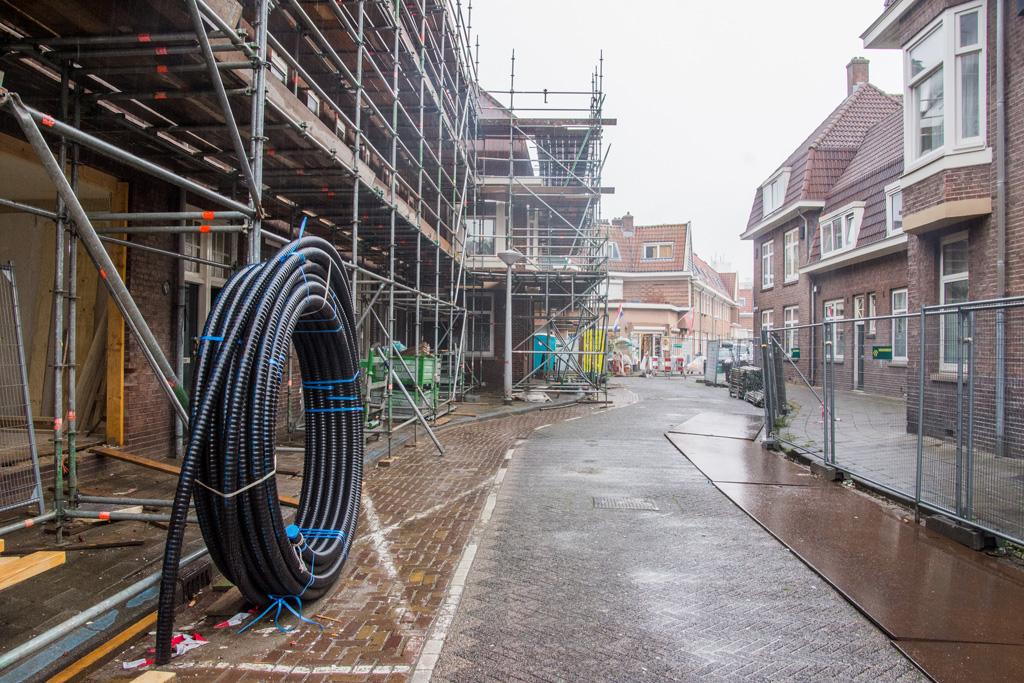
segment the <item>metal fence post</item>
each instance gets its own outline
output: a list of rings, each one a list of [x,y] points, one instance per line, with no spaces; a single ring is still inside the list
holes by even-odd
[[[833,465],[837,464],[836,451],[835,427],[836,423],[835,410],[835,343],[837,323],[832,323],[832,338],[828,344],[828,380],[829,388],[826,400],[826,410],[829,426],[829,462]]]
[[[760,332],[761,338],[761,359],[762,367],[763,403],[765,419],[765,430],[767,435],[771,437],[774,436],[774,423],[771,408],[771,364],[768,351],[767,332],[763,327]]]
[[[956,441],[954,475],[954,506],[957,516],[963,517],[963,452],[964,432],[963,428],[964,350],[965,341],[964,328],[966,319],[965,312],[962,308],[958,308],[956,312],[956,403],[955,411],[956,421],[955,435]]]
[[[926,316],[924,306],[920,310],[918,387],[918,404],[915,485],[914,503],[915,509],[915,522],[920,520],[920,505],[922,498],[923,464],[924,412],[925,373],[926,365]]]
[[[973,456],[974,434],[975,360],[976,311],[970,310],[967,322],[969,334],[965,339],[965,344],[967,355],[967,428],[964,481],[965,494],[964,519],[971,519],[973,515],[973,477],[974,461]]]
[[[822,360],[823,364],[822,375],[822,412],[823,434],[823,460],[826,464],[830,462],[830,454],[831,450],[830,439],[830,422],[831,404],[829,398],[829,364],[831,347],[831,343],[828,338],[827,322],[822,322],[822,335],[823,347]]]

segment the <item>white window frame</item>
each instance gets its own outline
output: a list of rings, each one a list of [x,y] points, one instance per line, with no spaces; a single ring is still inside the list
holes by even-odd
[[[184,282],[198,285],[197,329],[201,331],[212,308],[213,299],[212,291],[224,287],[230,274],[230,270],[237,256],[237,233],[194,232],[185,234],[185,253],[209,261],[216,261],[224,264],[222,268],[190,261],[184,261]],[[220,258],[214,249],[215,235],[223,235],[226,246],[227,259]],[[198,248],[193,248],[197,242]]]
[[[467,292],[467,297],[473,297],[476,303],[468,301],[466,307],[470,316],[477,316],[486,315],[489,321],[487,325],[488,333],[488,342],[486,351],[474,351],[470,350],[470,345],[467,340],[467,350],[465,355],[469,357],[490,358],[494,358],[494,314],[495,298],[493,292],[483,291]],[[489,301],[489,307],[485,306],[480,306],[479,302],[484,300]],[[474,329],[471,322],[470,330]]]
[[[621,260],[621,252],[618,244],[614,241],[608,241],[606,248],[606,255],[609,260]]]
[[[314,115],[319,116],[322,103],[320,98],[312,88],[306,90],[305,95],[305,105]]]
[[[865,295],[857,295],[853,297],[853,315],[854,319],[863,319],[865,316]]]
[[[774,329],[773,320],[774,309],[767,309],[761,311],[761,330],[766,330],[764,329],[770,330]]]
[[[902,190],[900,184],[896,183],[885,188],[886,216],[886,236],[892,236],[903,234],[903,229]],[[898,196],[900,199],[900,208],[897,216],[895,205],[895,201]],[[899,219],[899,227],[895,225],[897,218]]]
[[[905,174],[948,154],[986,148],[987,131],[987,0],[976,0],[947,9],[913,38],[904,48],[904,95],[905,133],[904,137],[906,166]],[[943,72],[943,145],[922,155],[918,151],[918,124],[914,109],[914,88],[935,73],[940,67]],[[959,57],[971,53],[979,53],[979,135],[968,138],[961,136],[962,91],[959,86]],[[943,31],[944,54],[941,62],[915,76],[911,76],[910,52],[932,35],[935,31]],[[979,44],[965,48],[957,47],[960,16],[978,10],[978,26]]]
[[[908,332],[909,328],[907,317],[892,318],[892,335],[891,342],[893,350],[893,360],[907,362],[909,342]],[[890,292],[891,315],[895,316],[899,315],[904,316],[909,312],[909,296],[907,288],[895,288]],[[898,352],[899,348],[897,340],[901,334],[903,338],[902,347],[902,353]],[[902,303],[897,305],[897,296],[902,296]]]
[[[799,276],[799,228],[794,228],[784,233],[784,283],[798,282]]]
[[[761,244],[761,261],[762,277],[761,286],[762,290],[771,289],[774,285],[774,239],[769,239]]]
[[[826,322],[837,321],[837,325],[825,325],[825,337],[826,341],[832,338],[833,343],[833,360],[836,362],[842,362],[845,358],[845,326],[839,322],[845,320],[845,303],[843,299],[834,299],[823,302],[823,320]],[[835,339],[833,339],[833,330],[835,334]]]
[[[766,217],[779,210],[785,203],[785,199],[788,189],[788,184],[791,173],[791,168],[785,167],[780,169],[761,185],[762,201],[762,216]]]
[[[466,219],[466,245],[467,255],[471,257],[495,256],[498,250],[497,221],[496,217],[488,216],[475,216]],[[480,245],[489,239],[491,244],[490,249],[481,249]],[[490,226],[490,233],[478,229]]]
[[[784,318],[784,326],[785,330],[784,341],[786,353],[792,358],[792,353],[794,348],[798,348],[799,331],[795,329],[799,324],[799,306],[789,306],[783,308]]]
[[[644,243],[643,247],[642,258],[643,261],[662,261],[671,260],[673,257],[673,242],[654,242],[652,243]],[[663,256],[660,255],[663,247],[668,247],[668,256]],[[654,256],[648,256],[648,248],[654,248]]]
[[[877,316],[877,297],[875,292],[869,292],[867,295],[867,315],[869,319],[867,325],[867,334],[874,335],[877,333],[876,320],[873,319]]]
[[[281,82],[287,84],[289,71],[289,65],[285,58],[275,51],[270,50],[269,61],[269,70],[273,76],[277,78]]]
[[[852,202],[822,217],[819,221],[819,228],[820,250],[822,259],[847,252],[856,247],[865,211],[865,202]],[[840,232],[843,243],[841,247],[835,247],[835,236],[837,228]]]
[[[969,270],[949,275],[944,275],[944,247],[949,244],[961,241],[968,242],[968,261],[969,263],[970,248],[967,232],[960,232],[948,236],[942,239],[939,248],[939,305],[945,305],[945,285],[953,282],[964,281],[969,282]],[[947,315],[958,315],[956,314],[943,314],[940,323],[940,342],[939,346],[940,364],[940,372],[953,373],[957,372],[957,365],[955,357],[951,360],[945,359],[945,321]]]

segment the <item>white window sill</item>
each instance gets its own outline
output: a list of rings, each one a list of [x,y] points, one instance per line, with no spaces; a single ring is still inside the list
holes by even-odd
[[[993,160],[993,152],[991,147],[983,146],[960,148],[944,148],[908,163],[900,182],[903,189],[945,170],[991,164]]]
[[[766,286],[762,285],[761,290],[763,292],[772,290],[774,287],[773,283],[772,285],[768,285]]]
[[[904,368],[908,367],[908,359],[903,359],[897,358],[889,362],[889,367]]]
[[[799,277],[794,278],[786,279],[783,284],[786,285],[797,284],[799,281]]]

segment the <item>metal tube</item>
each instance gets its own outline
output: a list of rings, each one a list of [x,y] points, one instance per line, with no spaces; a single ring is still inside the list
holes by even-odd
[[[964,366],[963,368],[965,337],[964,333],[965,319],[964,312],[961,308],[956,314],[957,318],[956,361],[957,365],[956,376],[956,424],[955,477],[954,487],[955,499],[955,511],[958,516],[963,516],[963,501],[962,494],[963,472],[963,449],[964,443],[963,414]]]
[[[34,653],[75,629],[93,620],[104,613],[141,593],[159,582],[162,572],[157,572],[127,587],[87,609],[56,625],[39,635],[0,655],[0,671],[6,668]],[[180,569],[208,554],[208,550],[204,548],[183,557],[179,565]]]
[[[180,225],[173,225],[137,226],[102,228],[95,229],[98,234],[167,234],[190,233],[235,233],[244,232],[246,228],[244,225],[204,225],[200,226]]]
[[[224,268],[225,264],[197,257],[190,256],[183,253],[169,251],[136,242],[114,238],[102,234],[99,239],[105,243],[114,244],[152,253],[154,253],[181,260],[188,261],[220,268]]]
[[[261,213],[260,198],[252,168],[249,163],[241,137],[221,76],[196,0],[187,0],[188,9],[191,16],[196,35],[204,55],[208,70],[208,74],[224,116],[226,127],[237,157],[237,164],[241,171],[248,189],[252,204],[257,214]],[[258,99],[260,95],[258,88],[254,96]],[[261,81],[257,86],[262,87]],[[265,25],[263,29],[265,37]]]
[[[76,440],[77,434],[77,402],[76,398],[77,384],[77,268],[77,228],[71,223],[68,230],[68,324],[66,356],[67,382],[67,425],[68,483],[69,501],[73,502],[77,494],[78,485]],[[79,145],[71,144],[71,172],[70,185],[73,191],[78,190],[78,177]],[[73,120],[76,126],[80,125],[80,88],[76,87],[74,94],[74,111]],[[67,117],[66,102],[62,112],[63,117]]]
[[[258,0],[256,4],[256,19],[254,28],[256,39],[256,54],[253,62],[251,116],[251,129],[250,148],[252,164],[252,183],[250,197],[252,204],[250,211],[253,218],[250,228],[247,262],[251,264],[261,262],[262,241],[261,237],[263,212],[261,207],[262,197],[262,179],[264,162],[266,93],[267,59],[267,39],[269,27],[269,0]]]
[[[511,405],[513,401],[512,389],[513,385],[512,350],[512,288],[513,284],[512,271],[512,264],[507,264],[506,281],[506,289],[504,337],[503,389],[503,401],[505,405]],[[506,220],[506,226],[511,224]]]
[[[86,503],[111,504],[135,506],[140,505],[150,507],[171,507],[173,504],[173,500],[145,498],[138,498],[114,496],[103,496],[79,495],[77,498],[78,502]],[[194,503],[190,503],[190,506],[194,507]]]
[[[13,264],[9,264],[7,271],[10,281],[12,294],[15,335],[17,339],[17,351],[21,370],[22,392],[22,398],[25,407],[30,453],[36,484],[35,496],[38,502],[38,510],[41,515],[45,513],[45,505],[41,483],[37,444],[32,418],[31,401],[28,380],[28,371],[25,354],[17,289]],[[0,529],[0,537],[6,532]]]
[[[55,247],[53,305],[53,335],[51,339],[53,346],[52,366],[53,382],[54,505],[58,513],[57,541],[61,540],[63,514],[64,510],[63,446],[64,389],[63,378],[64,289],[65,279],[65,267],[64,263],[66,223],[64,218],[66,203],[65,197],[58,192],[56,207],[58,218],[55,224]],[[69,193],[74,194],[64,175],[67,151],[65,138],[61,138],[59,145],[59,164],[47,147],[46,151],[53,163],[52,170],[68,188]],[[66,65],[61,68],[61,86],[60,99],[65,109],[68,84],[68,71]]]
[[[168,522],[171,518],[171,514],[155,513],[143,513],[125,512],[116,510],[102,511],[95,511],[76,509],[64,510],[64,516],[71,518],[96,519],[114,521],[134,521],[157,522]],[[186,520],[191,523],[196,523],[197,519],[193,516],[189,516]]]
[[[0,91],[0,107],[6,108],[16,115],[24,131],[26,122],[40,123],[49,129],[51,133],[62,136],[145,173],[152,175],[159,179],[187,190],[191,193],[227,207],[251,218],[255,213],[250,207],[223,196],[198,183],[180,176],[164,168],[130,153],[121,148],[74,128],[24,104],[16,94],[8,91]],[[22,117],[29,117],[27,122]]]
[[[188,414],[175,393],[177,384],[172,367],[164,355],[157,341],[127,289],[117,269],[91,224],[82,206],[48,147],[34,121],[29,109],[23,105],[16,94],[0,90],[0,107],[6,108],[12,112],[39,158],[45,170],[55,184],[57,191],[76,223],[84,246],[97,267],[104,282],[130,330],[140,343],[140,347],[154,371],[166,381],[159,383],[176,411],[187,424]]]
[[[19,212],[27,213],[56,221],[58,215],[56,212],[43,209],[19,202],[0,198],[0,206],[11,208]]]
[[[1006,267],[1007,181],[1007,125],[1006,102],[1006,40],[1005,1],[996,0],[996,123],[995,139],[996,193],[994,210],[996,234],[996,298],[1004,297],[1006,293]],[[1001,309],[996,314],[995,402],[994,419],[995,441],[994,449],[997,457],[1006,456],[1005,396],[1006,392],[1005,310]]]
[[[57,517],[57,511],[51,511],[35,517],[1,527],[0,528],[0,537],[6,536],[12,533],[23,529],[30,528],[38,524],[53,520]]]
[[[197,220],[207,221],[233,219],[244,219],[248,217],[240,211],[176,211],[172,212],[96,212],[87,214],[93,222],[112,221],[164,221]]]
[[[395,371],[393,366],[389,361],[386,354],[381,353],[380,347],[377,345],[377,354],[385,364],[390,376],[392,384],[396,384],[404,395],[418,420],[424,428],[437,449],[440,455],[444,455],[445,451],[442,445],[435,435],[428,422],[416,405],[414,401],[406,389]]]
[[[975,349],[976,329],[975,310],[968,313],[969,336],[965,341],[967,348],[967,390],[968,394],[967,413],[967,431],[964,480],[965,492],[965,502],[964,519],[970,519],[973,515],[973,482],[974,420],[975,378]]]
[[[914,500],[915,506],[915,521],[919,521],[919,512],[922,494],[923,468],[924,411],[924,403],[926,354],[926,316],[925,311],[922,307],[919,317],[919,356],[917,408],[918,412],[917,429],[915,488]]]

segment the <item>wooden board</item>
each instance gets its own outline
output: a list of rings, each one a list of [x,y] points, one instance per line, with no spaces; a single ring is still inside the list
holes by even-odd
[[[172,464],[155,460],[124,451],[100,446],[90,449],[92,452],[151,469],[171,474],[176,476],[180,474],[180,468]],[[293,496],[280,495],[278,499],[283,506],[297,508],[299,504],[299,499]]]
[[[120,445],[124,445],[124,401],[125,397],[124,376],[125,323],[112,297],[107,298],[106,360],[106,410],[105,435],[108,442]],[[118,183],[111,199],[111,211],[124,212],[128,210],[128,183]],[[107,248],[118,272],[125,279],[127,260],[127,248],[122,246],[108,245]],[[124,233],[114,236],[124,239]]]
[[[61,683],[72,680],[103,661],[112,653],[118,650],[122,645],[148,630],[156,621],[157,613],[153,612],[144,617],[98,647],[76,661],[68,667],[48,679],[47,683]],[[169,679],[156,678],[150,680],[174,680],[173,676]],[[140,680],[140,677],[133,680]]]
[[[52,568],[64,564],[67,555],[62,551],[43,551],[16,558],[3,558],[11,560],[0,564],[0,590],[10,587]]]

